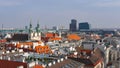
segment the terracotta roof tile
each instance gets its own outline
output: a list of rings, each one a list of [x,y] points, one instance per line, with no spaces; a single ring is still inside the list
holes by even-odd
[[[63,68],[61,67],[65,68],[69,67],[70,68],[78,68],[79,66],[83,66],[83,64],[79,62],[69,59],[65,60],[59,63],[56,63],[56,64],[46,68]]]
[[[68,40],[80,40],[81,38],[76,34],[71,34],[67,36],[68,38]]]
[[[32,68],[45,68],[41,66],[43,65],[36,65]]]

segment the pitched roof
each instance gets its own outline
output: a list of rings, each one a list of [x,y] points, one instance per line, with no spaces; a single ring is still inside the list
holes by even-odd
[[[45,68],[40,65],[36,65],[32,68]]]
[[[71,60],[72,59],[67,59],[59,63],[57,63],[49,67],[46,68],[68,68],[66,67],[71,68],[77,68],[81,66],[82,68],[83,64],[77,61]]]
[[[28,34],[21,34],[17,33],[19,34],[14,34],[10,40],[17,41],[24,41],[28,40]]]
[[[68,40],[80,40],[82,38],[76,34],[71,34],[67,36]]]
[[[85,64],[85,66],[96,66],[100,61],[101,63],[102,59],[95,56],[93,56],[89,58],[78,58],[70,57],[68,58],[79,62]]]
[[[0,39],[0,43],[5,43],[6,41],[6,39]]]
[[[55,33],[46,33],[46,37],[53,38],[51,37],[59,36]]]
[[[94,39],[101,39],[101,37],[99,35],[95,34],[96,35],[92,35],[90,36]]]
[[[77,58],[74,57],[74,54],[73,56],[69,56],[69,58],[79,62],[83,63],[87,66],[94,66],[98,64],[100,62],[101,62],[104,56],[104,53],[98,48],[93,49],[95,50],[85,50],[81,47],[77,47],[76,50],[78,53],[79,54],[81,54],[77,56]],[[86,52],[86,54],[84,56],[82,52]]]
[[[22,65],[24,68],[27,68],[27,63],[20,62],[12,61],[4,60],[0,60],[0,68],[17,68],[17,67]]]
[[[55,37],[57,38],[52,38],[49,40],[61,40],[61,38],[59,37]]]

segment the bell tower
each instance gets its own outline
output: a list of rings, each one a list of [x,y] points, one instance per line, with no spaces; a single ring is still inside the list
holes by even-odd
[[[32,25],[30,21],[29,30],[30,40],[41,40],[41,33],[40,28],[39,21],[38,21],[37,25],[34,30],[32,27]]]
[[[36,37],[36,39],[41,40],[41,34],[39,22],[38,20],[37,25],[35,29],[37,30],[35,30],[36,32],[35,31]]]
[[[32,24],[30,20],[29,31],[29,33],[32,33],[33,31]]]

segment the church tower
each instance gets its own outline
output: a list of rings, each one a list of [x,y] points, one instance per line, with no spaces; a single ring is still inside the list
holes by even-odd
[[[37,23],[36,32],[39,33],[40,32],[40,28],[39,21]]]
[[[36,38],[39,40],[41,40],[41,34],[39,22],[38,20],[37,25],[35,29],[36,29]]]
[[[29,31],[29,33],[32,33],[33,31],[32,24],[30,20]]]
[[[41,40],[41,34],[40,29],[39,20],[37,24],[37,25],[34,30],[33,30],[31,22],[30,23],[29,28],[30,40]]]
[[[30,19],[29,30],[29,39],[30,41],[33,35],[33,30],[31,21]]]

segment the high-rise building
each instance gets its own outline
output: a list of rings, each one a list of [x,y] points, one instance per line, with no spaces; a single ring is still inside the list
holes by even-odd
[[[83,23],[79,23],[79,30],[89,30],[90,28],[90,24],[87,22],[81,22]]]
[[[77,29],[77,20],[73,19],[72,18],[69,28],[70,31],[76,31]]]
[[[53,29],[54,30],[58,30],[58,27],[57,26],[53,26],[52,30]]]

